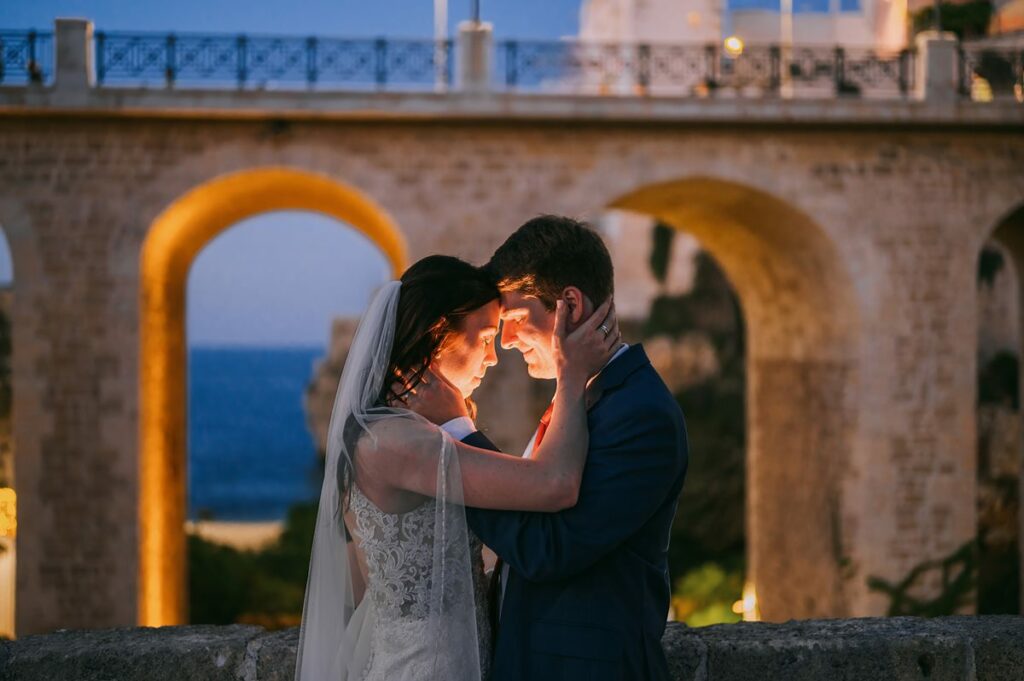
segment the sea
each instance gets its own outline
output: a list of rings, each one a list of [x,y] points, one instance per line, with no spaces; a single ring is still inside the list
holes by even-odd
[[[188,424],[188,513],[191,520],[258,521],[283,520],[290,505],[318,498],[321,476],[319,458],[303,412],[303,396],[317,362],[326,353],[323,347],[254,348],[194,347],[189,349]]]

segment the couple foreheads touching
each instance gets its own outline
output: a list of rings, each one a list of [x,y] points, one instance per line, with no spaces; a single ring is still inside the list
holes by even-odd
[[[612,261],[600,236],[582,222],[548,214],[524,223],[481,268],[448,256],[430,255],[378,290],[362,317],[347,358],[333,409],[297,657],[296,681],[403,681],[626,680],[670,678],[661,644],[671,596],[667,559],[668,537],[689,461],[683,413],[639,345],[623,344],[614,312]],[[555,396],[533,433],[523,433],[525,451],[503,453],[476,426],[472,394],[496,360],[497,343],[521,352],[532,378],[556,380]]]

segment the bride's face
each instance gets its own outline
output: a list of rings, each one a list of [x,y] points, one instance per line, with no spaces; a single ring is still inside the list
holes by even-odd
[[[462,393],[463,397],[468,398],[480,384],[488,368],[497,364],[495,341],[498,331],[500,306],[497,299],[463,317],[463,329],[450,335],[431,365],[432,370],[438,371]]]

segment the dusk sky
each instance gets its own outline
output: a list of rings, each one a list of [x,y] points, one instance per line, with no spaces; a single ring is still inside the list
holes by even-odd
[[[254,217],[221,234],[195,259],[189,281],[188,330],[190,344],[214,345],[325,345],[332,316],[360,314],[375,286],[391,277],[384,259],[371,243],[338,222],[311,213],[276,213]],[[0,0],[0,28],[51,30],[54,17],[82,17],[92,20],[97,30],[184,31],[293,35],[430,37],[433,33],[433,1],[427,0],[303,0],[288,3],[265,0],[39,0],[24,1]],[[579,0],[521,0],[497,2],[482,1],[482,18],[494,24],[496,36],[553,39],[577,33]],[[473,11],[468,0],[448,4],[450,32]],[[11,279],[5,252],[0,252],[0,284]]]
[[[387,36],[428,37],[433,34],[433,0],[299,0],[292,2],[264,0],[61,0],[0,0],[0,27],[49,29],[57,15],[90,18],[98,29],[115,30],[239,32],[334,36]],[[538,38],[556,38],[577,33],[580,0],[481,0],[481,17],[494,25],[496,35],[507,37]],[[450,33],[460,21],[471,17],[471,3],[467,0],[453,0],[448,3]]]

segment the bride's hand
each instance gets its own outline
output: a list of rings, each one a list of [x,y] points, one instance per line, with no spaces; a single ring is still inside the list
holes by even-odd
[[[572,332],[568,332],[568,312],[564,300],[556,300],[555,332],[553,340],[553,347],[559,385],[582,389],[590,378],[601,370],[610,359],[621,342],[621,336],[615,316],[613,302],[610,298],[593,312],[591,316]]]

